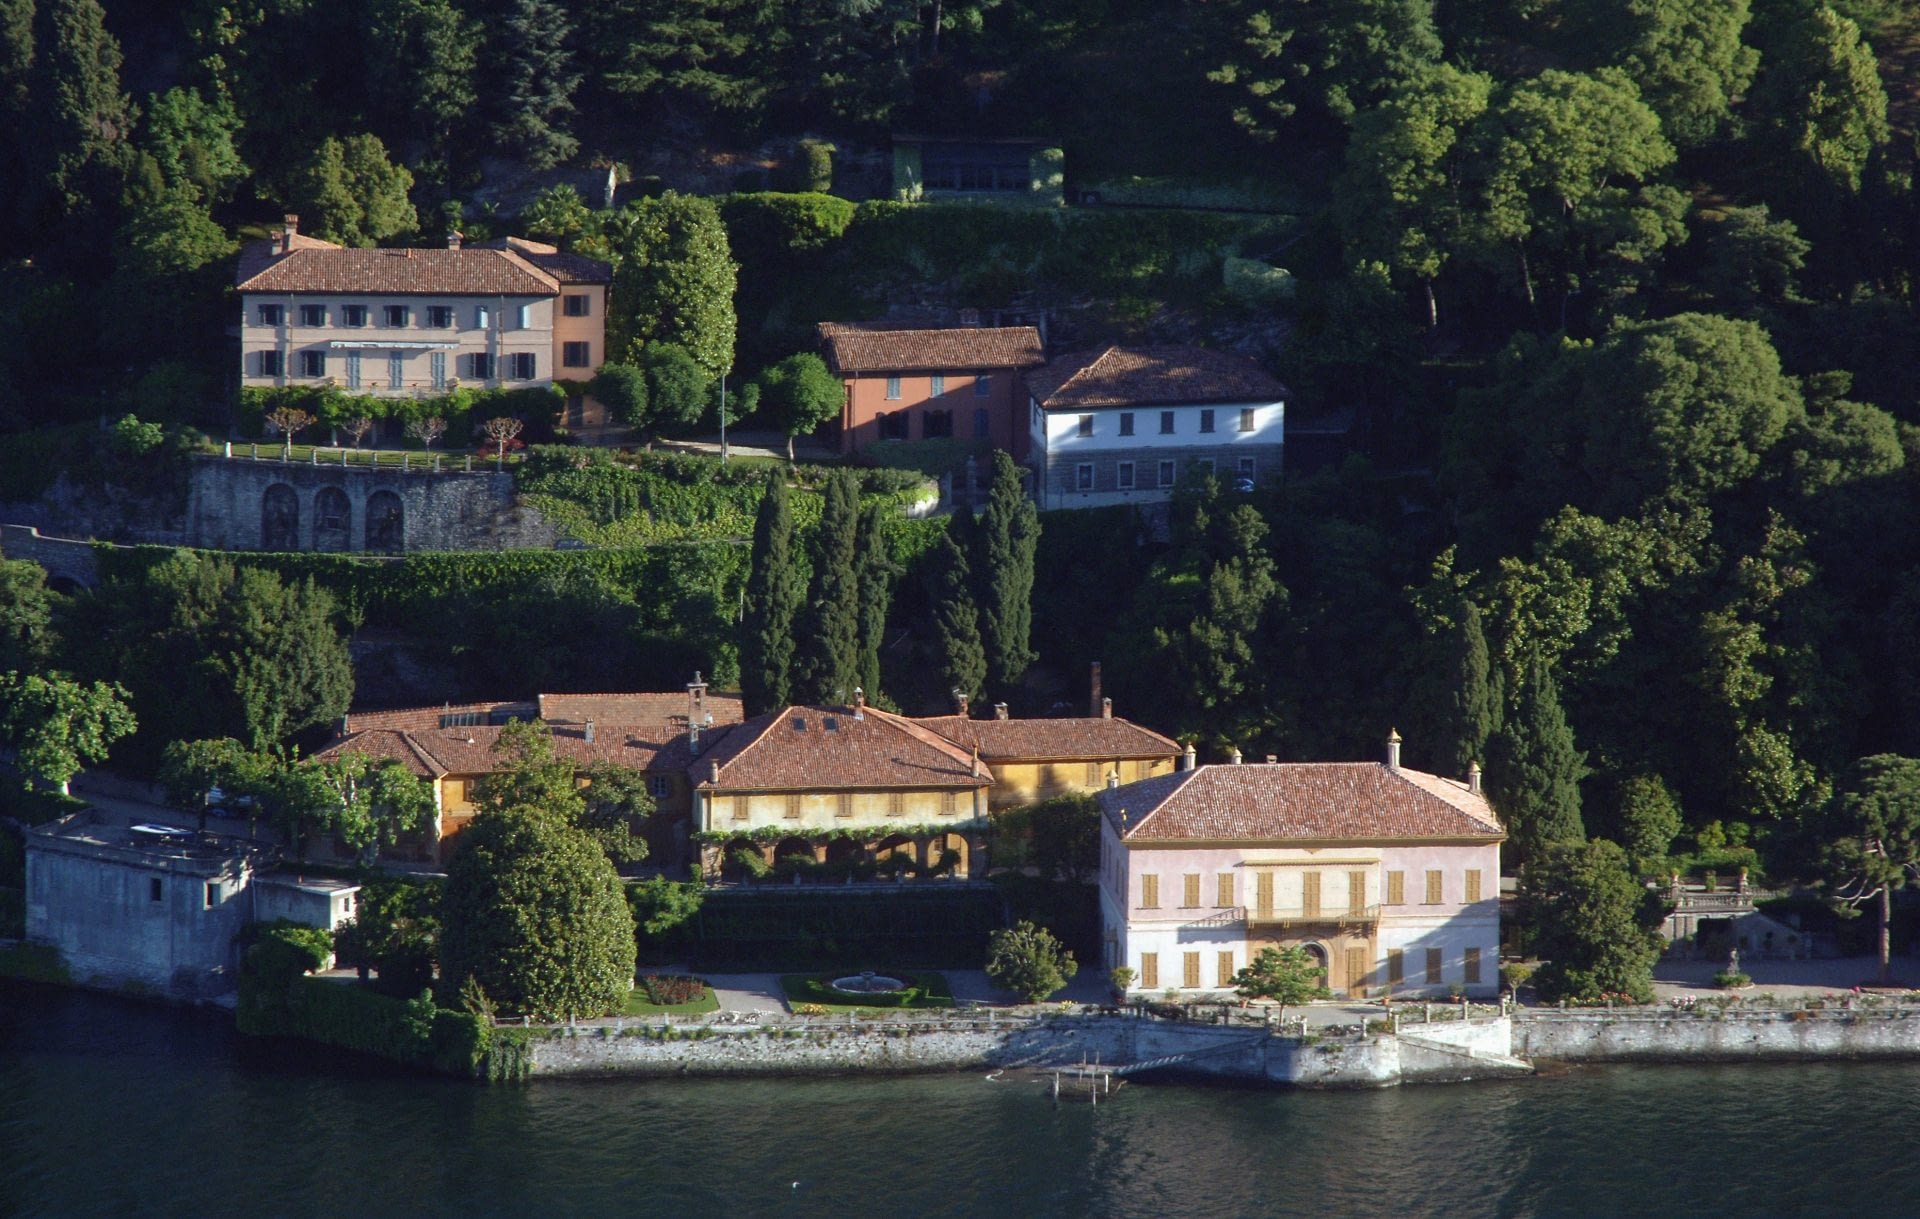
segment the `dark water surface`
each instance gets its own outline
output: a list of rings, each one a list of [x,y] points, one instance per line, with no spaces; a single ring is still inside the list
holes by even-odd
[[[1920,1215],[1920,1177],[1912,1142],[1920,1105],[1920,1064],[1603,1069],[1523,1081],[1350,1093],[1292,1093],[1136,1084],[1102,1107],[1052,1106],[1037,1088],[969,1075],[817,1081],[599,1081],[484,1087],[409,1076],[239,1039],[221,1018],[0,982],[0,1216],[642,1216],[659,1219],[714,1215],[942,1216],[1381,1215]]]

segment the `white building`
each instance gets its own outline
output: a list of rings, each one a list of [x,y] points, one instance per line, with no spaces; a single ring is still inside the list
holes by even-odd
[[[1108,348],[1064,356],[1026,374],[1029,428],[1025,459],[1036,472],[1035,491],[1042,510],[1165,501],[1182,478],[1195,468],[1210,471],[1228,485],[1251,486],[1280,474],[1283,448],[1285,388],[1255,363],[1243,357],[1194,347]]]
[[[1222,993],[1263,946],[1300,946],[1319,961],[1336,996],[1494,994],[1498,985],[1500,826],[1474,775],[1463,782],[1399,767],[1397,736],[1384,763],[1233,764],[1189,769],[1102,791],[1101,892],[1107,968],[1131,967],[1135,992]]]

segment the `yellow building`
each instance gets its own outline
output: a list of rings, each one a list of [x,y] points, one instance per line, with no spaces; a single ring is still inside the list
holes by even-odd
[[[1172,739],[1112,715],[1111,700],[1102,700],[1098,716],[1036,719],[1008,719],[1004,703],[994,706],[994,719],[973,719],[962,713],[913,721],[970,750],[976,750],[995,778],[989,796],[989,811],[999,811],[1071,793],[1092,793],[1106,787],[1110,777],[1128,783],[1173,772],[1181,749]]]

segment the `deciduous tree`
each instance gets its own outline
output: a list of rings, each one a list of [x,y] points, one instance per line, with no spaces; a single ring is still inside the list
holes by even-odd
[[[310,230],[319,236],[348,246],[370,246],[415,227],[419,219],[409,197],[414,177],[405,167],[391,164],[385,145],[373,134],[355,134],[344,138],[325,138],[308,161],[294,173],[290,188],[292,200]]]
[[[789,460],[794,460],[794,440],[798,435],[809,434],[822,425],[838,417],[846,401],[846,388],[832,374],[819,356],[812,353],[798,353],[773,364],[761,373],[758,379],[761,407],[768,411],[787,435]]]
[[[32,561],[0,559],[0,672],[15,671],[31,673],[37,670],[47,657],[52,639],[53,614],[57,595],[47,588],[45,569]]]
[[[1560,842],[1547,845],[1521,869],[1520,916],[1531,932],[1533,949],[1545,962],[1531,977],[1542,998],[1593,1001],[1615,994],[1643,1003],[1652,999],[1652,967],[1659,954],[1658,936],[1645,925],[1645,891],[1635,879],[1623,849],[1613,842],[1600,839],[1587,842]]]
[[[1678,800],[1660,775],[1635,775],[1620,786],[1618,810],[1618,824],[1621,842],[1638,877],[1664,879],[1669,869],[1672,846],[1684,825]]]
[[[1037,1003],[1058,990],[1076,975],[1078,967],[1073,955],[1046,929],[1022,920],[1012,928],[996,930],[990,936],[986,974],[996,986],[1019,995],[1030,1003]]]
[[[1280,1017],[1284,1022],[1286,1008],[1332,997],[1325,983],[1326,970],[1300,946],[1290,945],[1285,947],[1265,946],[1250,963],[1235,974],[1233,981],[1236,992],[1244,999],[1267,999],[1280,1004]]]
[[[611,257],[615,267],[608,319],[608,352],[632,363],[637,357],[639,347],[652,343],[670,343],[685,348],[709,375],[717,377],[732,367],[736,325],[734,301],[738,269],[730,253],[726,231],[712,200],[669,192],[658,198],[632,202],[609,219],[603,240],[583,244],[582,249]]]
[[[1881,982],[1890,977],[1890,921],[1892,893],[1920,875],[1920,759],[1883,754],[1860,759],[1833,800],[1824,829],[1825,846],[1819,864],[1837,900],[1853,905],[1874,901],[1878,916],[1878,950]]]
[[[40,675],[9,672],[0,675],[0,737],[15,749],[15,766],[30,779],[68,794],[70,782],[88,762],[104,761],[111,743],[133,732],[137,725],[124,688],[113,682],[82,683],[58,672]]]

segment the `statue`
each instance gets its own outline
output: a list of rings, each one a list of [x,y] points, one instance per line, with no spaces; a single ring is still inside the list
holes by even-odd
[[[1727,972],[1731,974],[1738,974],[1740,971],[1740,955],[1738,947],[1736,946],[1730,950]]]

